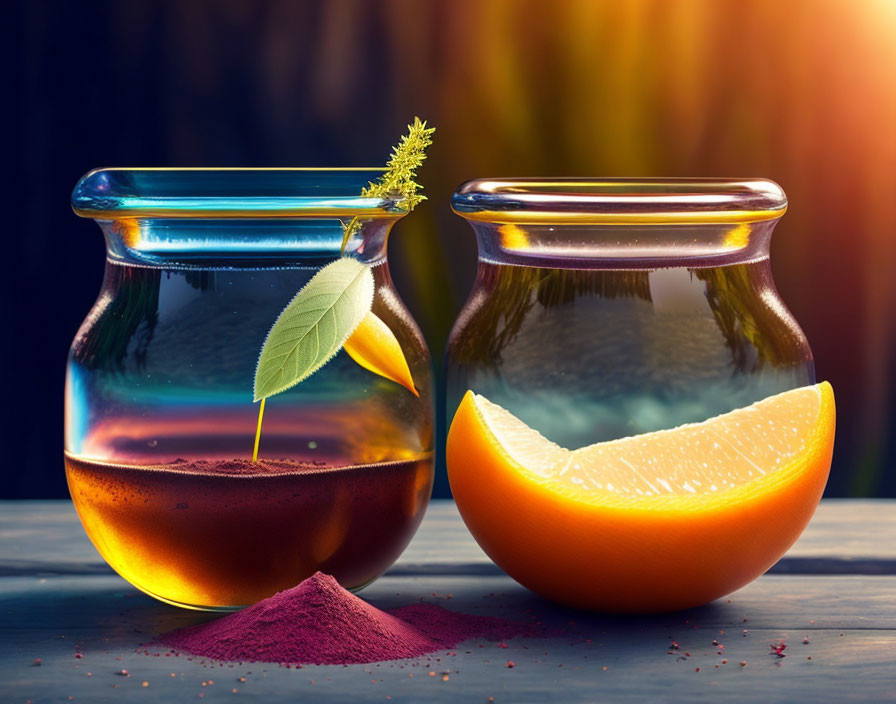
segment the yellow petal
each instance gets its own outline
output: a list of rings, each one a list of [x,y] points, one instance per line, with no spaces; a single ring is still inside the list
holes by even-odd
[[[344,344],[344,349],[359,365],[372,372],[402,385],[418,397],[407,362],[398,341],[388,326],[372,312],[368,312],[357,328]]]

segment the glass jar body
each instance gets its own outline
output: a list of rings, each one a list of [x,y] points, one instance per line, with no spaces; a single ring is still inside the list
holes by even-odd
[[[475,286],[450,336],[446,356],[448,419],[468,389],[483,395],[558,444],[573,449],[598,442],[701,421],[788,389],[814,383],[814,368],[808,342],[774,290],[768,259],[705,266],[675,265],[668,260],[641,262],[637,268],[602,267],[598,257],[586,268],[542,261],[527,265],[480,259]]]
[[[70,491],[88,535],[111,566],[139,588],[164,601],[195,608],[230,609],[252,603],[293,585],[318,570],[333,574],[347,588],[359,588],[377,577],[399,556],[417,528],[428,503],[433,477],[431,361],[423,338],[393,287],[385,257],[385,239],[392,222],[374,222],[363,227],[349,254],[370,266],[376,286],[371,310],[392,332],[407,362],[417,394],[362,367],[343,350],[305,381],[267,400],[260,440],[259,464],[251,462],[259,408],[251,393],[259,351],[278,314],[322,267],[339,257],[340,220],[313,216],[290,219],[141,219],[136,235],[130,218],[100,219],[110,250],[100,297],[73,341],[67,371],[65,464]]]
[[[734,591],[767,571],[801,535],[823,493],[833,451],[834,407],[830,384],[814,384],[814,365],[806,338],[773,287],[768,248],[773,227],[787,206],[783,190],[765,179],[482,179],[461,186],[453,199],[454,210],[471,221],[479,242],[479,270],[473,291],[450,336],[447,352],[448,417],[454,416],[445,447],[448,476],[460,514],[484,551],[508,574],[542,596],[577,608],[640,613],[678,610],[704,604]]]
[[[769,247],[773,228],[786,209],[786,197],[775,183],[762,180],[679,179],[483,179],[463,184],[453,198],[454,211],[469,221],[478,237],[479,263],[475,285],[450,335],[446,353],[446,396],[449,421],[467,389],[482,394],[555,442],[570,449],[710,418],[785,390],[814,383],[814,364],[807,340],[775,289],[769,264]]]

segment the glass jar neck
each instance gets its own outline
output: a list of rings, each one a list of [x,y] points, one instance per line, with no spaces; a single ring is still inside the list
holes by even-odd
[[[659,268],[678,266],[716,266],[757,261],[768,257],[771,235],[777,220],[767,220],[762,222],[644,225],[531,224],[471,222],[477,237],[480,259],[491,263],[574,269],[609,268],[630,269]]]
[[[343,255],[341,248],[345,226],[352,220],[348,217],[343,219],[252,219],[129,218],[97,221],[105,235],[108,259],[125,264],[168,267],[237,268],[321,267]],[[385,262],[388,236],[395,219],[360,220],[360,226],[347,243],[344,253],[370,265],[375,265]]]
[[[384,261],[389,230],[407,210],[399,200],[363,196],[363,189],[382,175],[383,169],[167,169],[133,168],[129,169],[101,169],[90,172],[77,183],[72,195],[72,207],[78,215],[96,220],[105,234],[109,260],[146,266],[249,267],[314,267],[341,256],[344,230],[352,223],[352,233],[344,252],[372,265]]]
[[[564,268],[656,268],[678,266],[708,266],[753,261],[767,257],[772,229],[786,210],[787,200],[779,185],[764,179],[639,179],[504,178],[473,180],[462,185],[452,197],[452,209],[471,223],[479,240],[480,258],[489,262]]]

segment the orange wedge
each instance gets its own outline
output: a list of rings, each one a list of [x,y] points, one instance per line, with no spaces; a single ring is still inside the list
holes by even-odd
[[[675,610],[707,603],[748,583],[770,568],[799,537],[815,510],[826,484],[833,449],[835,414],[833,390],[827,383],[791,390],[703,422],[602,443],[571,451],[552,443],[504,409],[468,391],[455,415],[447,440],[447,465],[452,492],[464,521],[485,552],[513,578],[544,597],[579,608],[640,613]]]
[[[414,385],[410,370],[400,344],[391,330],[381,319],[372,312],[368,312],[356,329],[343,345],[345,350],[359,365],[376,374],[402,385],[416,396],[420,396]]]

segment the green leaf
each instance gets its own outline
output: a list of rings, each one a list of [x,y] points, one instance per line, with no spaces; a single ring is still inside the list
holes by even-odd
[[[301,382],[323,366],[337,353],[371,308],[375,282],[369,267],[353,259],[340,258],[319,271],[282,311],[268,334],[261,351],[255,377],[254,396],[255,401],[275,395]]]

